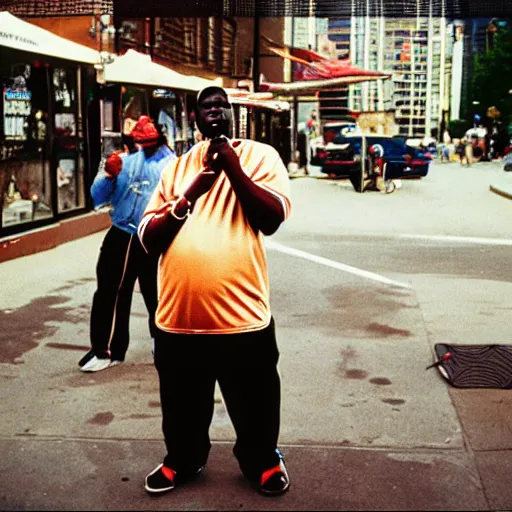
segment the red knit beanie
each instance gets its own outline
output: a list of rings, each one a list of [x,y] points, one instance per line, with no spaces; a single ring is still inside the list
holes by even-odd
[[[155,126],[148,115],[141,115],[138,120],[136,124],[130,133],[134,140],[134,142],[142,146],[143,147],[147,147],[156,144],[159,138],[159,134]]]

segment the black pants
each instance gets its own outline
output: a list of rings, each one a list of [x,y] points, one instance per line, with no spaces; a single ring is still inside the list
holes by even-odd
[[[101,357],[107,357],[109,349],[112,360],[124,361],[129,342],[129,327],[131,306],[135,282],[138,278],[141,292],[149,315],[149,328],[151,336],[155,335],[154,319],[157,306],[157,276],[158,256],[147,254],[140,243],[137,235],[132,235],[112,225],[105,237],[100,252],[96,270],[97,276],[97,289],[94,293],[90,321],[90,334],[91,346],[96,356]]]
[[[222,335],[191,335],[171,334],[157,330],[154,358],[160,381],[160,394],[163,418],[162,425],[167,451],[163,464],[184,475],[206,464],[210,448],[209,428],[213,417],[215,383],[218,381],[226,407],[236,433],[236,441],[233,452],[244,475],[251,479],[258,479],[262,472],[278,464],[280,459],[276,452],[280,423],[280,379],[277,368],[279,356],[276,340],[273,320],[268,327],[256,332]]]

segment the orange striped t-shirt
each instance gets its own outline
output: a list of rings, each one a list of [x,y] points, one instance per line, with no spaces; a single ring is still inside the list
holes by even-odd
[[[211,189],[197,200],[191,213],[169,247],[160,257],[158,277],[159,301],[155,322],[158,327],[167,332],[191,334],[196,333],[220,334],[246,332],[265,328],[270,320],[268,269],[262,233],[253,231],[248,221],[225,173],[221,172]],[[279,199],[283,207],[284,219],[288,217],[290,209],[290,190],[288,173],[277,151],[268,145],[249,140],[243,140],[235,148],[243,170],[255,183],[272,193]],[[150,215],[166,202],[176,199],[185,191],[194,178],[204,167],[202,162],[209,143],[200,141],[188,153],[173,161],[162,173],[161,179],[146,209],[146,215]]]

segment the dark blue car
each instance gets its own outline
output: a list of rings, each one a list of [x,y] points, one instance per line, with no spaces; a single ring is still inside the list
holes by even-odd
[[[386,136],[371,135],[366,137],[366,149],[375,143],[382,146],[384,150],[384,159],[386,163],[385,179],[414,178],[421,178],[427,176],[432,158],[416,148],[407,145],[402,138]],[[350,177],[361,172],[361,158],[362,136],[340,136],[336,137],[327,144],[317,148],[314,162],[322,167],[322,172],[336,177]]]

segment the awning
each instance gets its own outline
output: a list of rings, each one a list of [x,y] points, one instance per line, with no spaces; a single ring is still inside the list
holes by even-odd
[[[267,91],[277,93],[288,93],[292,94],[297,93],[303,95],[314,95],[317,91],[332,89],[337,87],[356,83],[379,80],[389,78],[386,76],[363,77],[361,76],[349,76],[344,77],[321,80],[301,81],[285,83],[262,82],[260,85],[260,91]]]
[[[290,104],[286,101],[280,101],[273,98],[273,94],[270,92],[265,92],[251,93],[247,90],[235,88],[225,88],[226,93],[228,94],[229,100],[232,104],[236,104],[249,107],[255,107],[264,108],[276,111],[290,110]]]
[[[72,61],[94,64],[100,60],[99,52],[92,49],[56,35],[49,31],[22,20],[6,11],[0,12],[0,45],[14,49],[55,57]]]
[[[314,94],[318,91],[356,83],[389,79],[392,75],[380,71],[368,70],[352,65],[348,59],[335,59],[324,57],[315,51],[296,48],[275,42],[265,37],[268,49],[284,59],[292,61],[295,65],[295,81],[288,83],[273,83],[262,80],[260,84],[260,90],[281,93],[287,93]]]
[[[215,80],[209,80],[195,76],[182,74],[152,61],[149,55],[140,53],[130,48],[124,55],[114,58],[113,62],[105,65],[104,73],[103,77],[105,82],[116,83],[135,84],[166,88],[177,89],[196,92],[208,86],[219,85]]]

